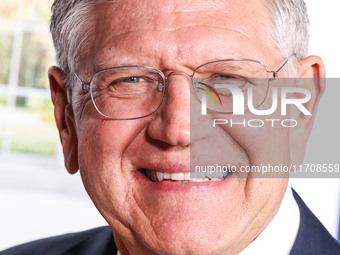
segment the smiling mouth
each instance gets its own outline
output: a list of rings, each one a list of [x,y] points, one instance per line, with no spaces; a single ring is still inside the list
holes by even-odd
[[[212,177],[210,173],[206,173],[205,177],[199,178],[191,178],[190,176],[190,172],[177,172],[175,173],[161,172],[143,168],[138,170],[138,172],[139,172],[146,176],[149,180],[153,182],[170,181],[182,183],[199,182],[224,181],[223,180],[227,178],[228,174],[229,173],[223,173],[223,177],[215,178],[217,177]]]

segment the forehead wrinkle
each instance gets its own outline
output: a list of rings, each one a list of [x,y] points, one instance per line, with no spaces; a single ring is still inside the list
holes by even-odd
[[[205,4],[200,1],[201,5],[187,6],[178,10],[178,6],[173,3],[177,1],[171,1],[172,6],[166,6],[160,9],[164,15],[152,15],[153,5],[149,8],[144,4],[138,5],[138,3],[134,6],[130,4],[135,1],[126,1],[121,7],[117,6],[109,8],[103,8],[97,16],[103,25],[98,22],[97,26],[98,30],[95,50],[97,56],[103,55],[97,59],[99,66],[107,67],[106,66],[103,56],[110,54],[114,60],[107,59],[111,63],[122,65],[126,63],[133,63],[134,58],[126,52],[128,56],[125,61],[116,62],[114,51],[120,51],[119,43],[126,43],[125,37],[130,37],[131,43],[135,50],[140,42],[140,47],[139,51],[134,51],[144,54],[141,49],[145,51],[143,47],[142,42],[150,31],[156,32],[169,32],[194,29],[197,27],[206,28],[207,31],[217,29],[224,31],[232,31],[244,37],[249,41],[256,41],[259,36],[257,30],[257,37],[254,32],[259,23],[250,23],[243,24],[237,20],[239,18],[232,13],[228,16],[224,16],[228,11],[222,8],[223,11],[206,12],[202,14],[199,10],[207,9],[218,4]],[[171,39],[172,44],[167,41],[162,40],[162,35],[159,33],[159,37],[155,38],[153,49],[148,49],[149,59],[155,56],[157,50],[159,53],[158,58],[165,59],[166,54],[171,55],[171,62],[177,62],[174,60],[182,60],[191,55],[192,49],[196,49],[202,46],[184,42],[184,46],[180,44],[184,33],[174,33]],[[135,7],[126,14],[126,4],[129,8],[129,5]],[[141,60],[145,63],[150,62],[140,58],[136,58],[136,62]],[[207,52],[205,55],[210,59],[216,56],[209,57]],[[119,54],[118,58],[122,58],[123,54]],[[203,44],[203,52],[210,49],[205,49]],[[188,16],[187,12],[193,12]],[[219,5],[224,6],[220,1]],[[245,53],[248,49],[243,49]],[[265,32],[261,29],[260,33]],[[179,14],[171,14],[171,12]],[[229,51],[233,53],[235,50]]]
[[[109,22],[113,25],[110,33],[114,35],[123,34],[126,32],[138,31],[142,31],[144,27],[158,31],[165,27],[171,28],[175,31],[178,26],[188,23],[198,23],[205,24],[205,21],[208,17],[211,24],[214,19],[216,23],[221,23],[221,15],[229,14],[226,8],[221,8],[225,5],[220,1],[209,1],[203,0],[199,1],[195,0],[193,5],[187,6],[187,2],[179,4],[175,3],[179,1],[168,1],[167,5],[164,0],[160,5],[158,1],[148,0],[145,4],[145,1],[140,1],[136,4],[131,4],[135,1],[121,1],[109,2],[111,6],[105,5],[100,5],[96,8],[97,18],[97,27],[100,28],[100,24],[101,18],[105,16]],[[188,13],[192,13],[194,15],[188,15]]]
[[[191,25],[182,26],[182,25],[174,28],[160,29],[156,29],[152,31],[159,32],[174,32],[187,29],[199,28],[199,27],[203,28],[212,29],[219,29],[225,31],[230,31],[238,33],[242,35],[250,40],[255,40],[250,35],[240,29],[228,27],[225,27],[214,25],[215,26],[203,24],[193,24]],[[112,35],[105,40],[108,42],[112,41],[113,38],[116,38],[120,36],[124,36],[135,33],[139,33],[144,34],[142,33],[150,30],[148,29],[136,29],[138,30],[133,30],[122,33],[116,34],[110,34]],[[103,45],[107,45],[106,41]]]
[[[195,3],[195,5],[191,6],[187,6],[183,8],[183,7],[179,9],[175,7],[177,7],[177,5],[173,5],[171,9],[171,7],[168,7],[168,9],[165,9],[164,12],[172,14],[175,14],[183,12],[185,13],[189,12],[206,11],[210,9],[217,9],[215,8],[221,9],[224,13],[225,11],[226,10],[222,9],[224,5],[222,2],[218,1],[210,1],[202,0],[204,1],[199,1],[199,4]]]
[[[234,17],[233,14],[235,9],[234,5],[228,3],[228,1],[217,1],[195,0],[192,5],[182,1],[163,1],[162,2],[150,0],[146,1],[140,0],[136,3],[132,4],[136,1],[116,1],[107,3],[111,3],[109,7],[106,5],[99,5],[96,9],[98,20],[97,18],[97,23],[99,23],[99,19],[105,16],[107,17],[107,21],[114,25],[109,33],[116,35],[125,33],[124,30],[133,31],[142,31],[144,26],[159,32],[164,26],[171,27],[172,24],[174,30],[185,23],[191,23],[194,18],[196,23],[206,24],[206,20],[209,19],[209,24],[226,24],[235,23],[239,17]],[[254,12],[253,8],[257,1],[250,0],[247,4],[247,8],[241,5],[236,8],[251,16],[252,16]],[[196,15],[188,15],[188,12],[195,14]],[[237,26],[241,25],[240,22],[236,22]],[[262,12],[259,16],[263,16]]]
[[[171,29],[163,30],[163,33],[183,30],[183,32],[173,36],[172,40],[159,40],[158,37],[154,38],[154,42],[151,49],[149,48],[143,49],[143,47],[138,51],[140,54],[136,59],[135,56],[130,57],[129,52],[122,51],[118,58],[114,54],[120,51],[119,42],[117,45],[117,41],[121,37],[125,38],[129,36],[133,37],[135,32],[142,34],[139,41],[143,45],[143,40],[151,41],[148,39],[144,39],[143,36],[147,38],[148,36],[143,33],[143,31],[133,31],[122,34],[118,36],[111,36],[99,47],[103,50],[97,50],[99,54],[94,58],[95,62],[95,69],[99,70],[114,66],[125,65],[147,65],[147,58],[152,58],[157,52],[162,54],[158,58],[160,63],[157,63],[157,67],[164,66],[165,67],[175,66],[175,63],[183,63],[190,59],[192,54],[196,54],[200,52],[204,60],[198,61],[198,65],[203,63],[205,61],[211,61],[223,58],[230,58],[231,54],[218,57],[209,56],[210,52],[206,54],[204,53],[210,50],[210,45],[207,49],[205,44],[201,44],[192,39],[190,43],[181,44],[181,37],[183,37],[183,33],[186,34],[186,29],[192,30],[196,28],[206,27],[218,29],[225,32],[229,31],[237,33],[241,36],[248,38],[249,42],[253,40],[248,34],[235,28],[216,27],[197,25],[190,25],[192,26],[180,27],[175,30]],[[247,57],[247,49],[245,48],[242,55],[238,50],[233,50],[233,57]],[[120,44],[125,45],[126,41],[122,41]],[[141,45],[136,44],[136,48]],[[115,41],[116,45],[111,44]],[[137,62],[142,60],[142,62]]]

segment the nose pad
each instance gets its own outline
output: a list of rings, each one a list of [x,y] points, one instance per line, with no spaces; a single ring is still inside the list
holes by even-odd
[[[165,84],[159,83],[157,88],[159,92],[162,92],[165,88]]]

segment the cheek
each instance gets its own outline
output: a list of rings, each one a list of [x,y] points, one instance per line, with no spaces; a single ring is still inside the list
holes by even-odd
[[[289,139],[292,128],[282,126],[281,121],[288,118],[285,116],[281,116],[279,108],[274,114],[263,116],[248,114],[241,116],[232,115],[229,120],[232,119],[236,123],[243,123],[241,124],[237,124],[231,127],[230,124],[218,127],[228,133],[244,152],[249,160],[250,165],[273,164],[273,165],[288,164],[290,161],[290,139]]]
[[[81,132],[78,139],[79,143],[79,147],[80,157],[88,161],[97,162],[101,159],[108,160],[114,159],[116,161],[122,158],[125,151],[133,141],[141,132],[142,127],[136,123],[126,121],[106,120],[96,120],[91,122],[86,123],[84,128],[82,128]]]
[[[125,153],[128,149],[143,132],[143,126],[136,122],[132,122],[109,120],[103,121],[99,120],[85,122],[78,138],[79,144],[79,162],[80,172],[85,188],[98,209],[106,219],[107,212],[115,212],[116,208],[112,205],[120,205],[124,203],[128,187],[128,183],[131,178],[131,164],[125,160]]]

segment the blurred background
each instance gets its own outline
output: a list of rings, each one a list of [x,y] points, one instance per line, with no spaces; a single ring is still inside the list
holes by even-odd
[[[55,64],[55,57],[51,37],[49,33],[48,25],[52,0],[0,0],[0,250],[22,242],[62,233],[82,230],[96,226],[104,225],[105,223],[88,198],[83,188],[78,174],[70,176],[64,168],[62,152],[53,114],[53,108],[50,98],[47,73],[49,66]]]
[[[96,226],[104,225],[105,223],[88,198],[78,174],[69,176],[64,167],[61,147],[53,115],[53,107],[50,101],[47,74],[48,67],[55,64],[54,52],[48,28],[52,0],[0,0],[0,250],[24,242],[44,237],[70,232],[83,230]],[[330,0],[320,1],[307,0],[311,23],[311,37],[310,54],[320,55],[326,63],[327,77],[340,77],[339,65],[340,53],[338,49],[340,42],[339,34],[335,34],[335,24],[340,24],[340,18],[336,11],[340,9],[340,4]],[[291,184],[298,192],[313,211],[325,225],[334,237],[338,237],[339,229],[339,205],[340,198],[339,179],[292,179]],[[339,102],[339,88],[328,88],[319,109],[316,125],[310,138],[305,163],[321,154],[332,150],[334,162],[318,162],[321,163],[340,163],[338,146],[340,125],[338,119],[330,120],[330,104],[334,112],[334,100]],[[326,132],[332,144],[326,143],[323,136]]]

